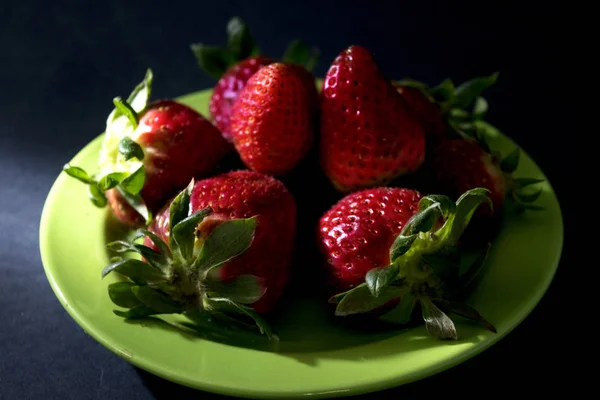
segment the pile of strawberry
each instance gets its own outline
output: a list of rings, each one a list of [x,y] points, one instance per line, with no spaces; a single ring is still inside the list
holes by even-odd
[[[254,322],[268,337],[275,337],[266,320],[295,281],[302,281],[302,290],[317,293],[325,287],[324,303],[339,317],[359,316],[399,324],[411,323],[419,309],[429,334],[437,338],[458,338],[450,313],[479,321],[487,330],[496,329],[463,300],[479,271],[509,203],[516,212],[540,208],[532,203],[541,192],[527,190],[541,180],[512,177],[519,163],[518,149],[502,158],[488,147],[485,135],[494,128],[483,119],[488,106],[481,93],[496,81],[497,75],[475,79],[455,87],[449,79],[434,88],[413,80],[395,81],[386,78],[368,49],[350,45],[334,59],[320,85],[310,71],[319,53],[300,41],[293,42],[280,61],[261,55],[246,25],[237,17],[228,23],[228,46],[192,45],[199,66],[218,79],[211,96],[209,118],[173,99],[149,102],[153,77],[151,70],[127,99],[114,98],[115,109],[109,116],[97,174],[93,177],[77,166],[65,165],[64,172],[88,185],[91,201],[100,208],[108,205],[117,221],[136,231],[132,241],[114,241],[107,246],[118,254],[101,274],[117,273],[125,279],[108,286],[111,300],[122,309],[114,313],[127,319],[172,313],[208,312],[216,321]],[[465,266],[464,251],[481,250],[473,263]],[[125,257],[128,252],[142,257]]]

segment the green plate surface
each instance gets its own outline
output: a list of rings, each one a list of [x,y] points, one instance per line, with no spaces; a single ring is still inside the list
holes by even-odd
[[[494,334],[474,325],[458,322],[459,341],[439,342],[428,337],[423,327],[394,332],[359,332],[333,324],[327,318],[326,308],[314,299],[303,298],[291,303],[288,310],[273,324],[281,339],[280,347],[276,353],[259,338],[246,339],[225,338],[208,326],[202,335],[183,333],[161,322],[128,323],[113,314],[114,307],[107,294],[107,287],[115,278],[100,279],[100,271],[110,260],[104,245],[110,238],[124,233],[108,222],[107,209],[97,209],[88,200],[85,186],[62,173],[56,180],[49,194],[41,216],[40,243],[42,260],[49,281],[57,297],[74,320],[90,335],[103,345],[136,366],[169,380],[198,389],[234,396],[266,398],[305,397],[333,397],[370,392],[403,384],[435,374],[458,364],[483,351],[507,334],[531,312],[548,288],[559,262],[563,240],[563,228],[560,207],[551,186],[545,182],[539,204],[546,207],[546,211],[527,213],[517,219],[508,220],[493,245],[484,275],[469,299],[470,304],[496,326],[498,333]],[[78,153],[71,162],[94,172],[101,141],[101,135]],[[184,96],[180,100],[208,116],[209,90]],[[515,176],[546,177],[524,151]],[[492,137],[491,145],[505,154],[516,144],[504,136]]]

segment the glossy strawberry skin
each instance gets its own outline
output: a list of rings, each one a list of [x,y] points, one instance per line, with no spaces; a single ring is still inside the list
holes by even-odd
[[[326,268],[329,273],[330,284],[336,293],[348,290],[364,282],[367,272],[373,268],[387,266],[390,262],[390,247],[408,220],[418,210],[418,203],[422,196],[420,192],[410,189],[381,187],[357,191],[342,198],[321,217],[318,228],[318,245],[326,261]]]
[[[419,168],[424,161],[425,151],[425,139],[422,126],[408,109],[405,102],[390,81],[384,77],[372,56],[367,50],[359,46],[351,46],[336,57],[325,78],[321,99],[321,144],[320,148],[323,170],[338,190],[346,192],[368,187],[381,186],[400,176],[413,172]]]
[[[210,99],[209,108],[211,119],[216,126],[221,132],[223,136],[228,142],[232,142],[230,130],[230,118],[233,105],[239,94],[246,84],[249,78],[261,68],[274,62],[272,59],[261,56],[256,56],[245,59],[230,67],[217,82]]]
[[[306,155],[314,140],[315,118],[314,100],[317,96],[314,81],[310,81],[302,67],[290,64],[274,63],[262,68],[249,79],[233,107],[231,118],[231,132],[235,147],[245,165],[255,171],[275,176],[283,175],[291,171]]]
[[[505,193],[507,188],[507,182],[499,166],[499,162],[490,154],[483,150],[476,142],[460,139],[450,139],[442,142],[436,149],[433,156],[432,164],[437,184],[441,191],[455,198],[469,189],[480,187],[490,190],[490,196],[494,210],[499,210],[503,207]],[[489,207],[483,205],[478,210],[479,214],[489,213]]]
[[[401,95],[407,104],[409,109],[422,124],[425,135],[428,149],[433,149],[443,141],[446,136],[447,129],[440,110],[438,106],[428,99],[421,90],[413,87],[396,85],[397,90]]]
[[[211,172],[217,163],[228,150],[229,145],[223,138],[219,130],[200,114],[188,106],[172,100],[162,100],[151,103],[140,117],[138,125],[131,138],[139,144],[144,152],[143,164],[146,172],[145,184],[140,194],[150,211],[155,212],[171,197],[188,184],[192,178],[204,177]],[[107,195],[110,205],[118,219],[128,226],[138,226],[144,221],[113,188]]]
[[[244,274],[256,275],[263,280],[263,285],[268,289],[260,300],[252,305],[255,310],[262,313],[272,310],[283,293],[289,279],[296,229],[296,204],[294,198],[281,181],[266,175],[251,171],[244,170],[231,172],[196,182],[192,191],[190,203],[192,213],[207,207],[213,208],[213,214],[202,222],[198,229],[200,235],[206,235],[221,221],[239,218],[247,218],[258,215],[258,221],[253,242],[248,250],[240,256],[224,265],[219,270],[221,279],[231,278]],[[169,209],[167,204],[154,219],[149,229],[167,242],[169,234]],[[146,237],[146,245],[152,245],[151,241]]]

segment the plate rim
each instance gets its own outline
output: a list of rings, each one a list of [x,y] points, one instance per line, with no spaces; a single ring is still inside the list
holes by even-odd
[[[322,398],[328,398],[351,395],[358,395],[387,389],[403,385],[429,377],[454,367],[480,354],[504,338],[523,322],[538,305],[545,295],[553,281],[563,256],[564,242],[564,219],[560,202],[550,181],[534,159],[509,136],[502,134],[503,139],[520,148],[546,180],[547,192],[556,203],[560,229],[556,231],[558,245],[556,258],[546,270],[543,281],[539,281],[538,290],[530,296],[525,306],[521,307],[505,329],[483,343],[472,345],[454,357],[433,364],[400,376],[362,383],[345,390],[332,390],[306,393],[297,391],[287,392],[263,390],[254,390],[225,386],[201,379],[191,382],[178,376],[170,374],[164,369],[159,368],[146,357],[138,355],[132,358],[118,348],[115,343],[97,332],[93,325],[74,308],[69,306],[62,289],[55,280],[48,262],[48,243],[49,215],[58,192],[62,173],[56,177],[47,195],[42,208],[38,233],[39,237],[39,249],[43,268],[47,279],[55,295],[63,307],[80,328],[100,344],[121,358],[141,369],[175,383],[195,389],[230,396],[252,398],[298,398],[308,396]],[[97,141],[101,141],[105,133],[101,133],[91,140],[74,155],[69,162],[73,162],[83,156],[90,147],[97,145]],[[210,93],[212,89],[203,89],[174,98],[183,102],[196,96]]]

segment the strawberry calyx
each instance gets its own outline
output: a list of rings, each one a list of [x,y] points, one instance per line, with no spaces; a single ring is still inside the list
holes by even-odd
[[[425,196],[420,200],[417,211],[406,224],[390,248],[390,265],[372,269],[366,275],[364,282],[348,291],[332,296],[328,302],[336,304],[335,316],[369,313],[397,300],[393,309],[379,316],[382,321],[405,324],[411,320],[415,306],[419,303],[428,334],[438,339],[457,339],[456,327],[446,312],[455,314],[477,321],[494,333],[496,329],[474,309],[460,300],[460,296],[473,282],[483,267],[489,246],[469,265],[465,265],[466,258],[458,251],[457,242],[468,225],[477,208],[485,203],[492,207],[488,189],[476,188],[464,193],[455,203],[448,197],[440,195]]]
[[[227,44],[224,46],[210,45],[199,42],[191,44],[190,47],[200,68],[215,79],[220,79],[223,74],[230,68],[242,60],[260,55],[260,50],[248,26],[242,18],[235,16],[229,20],[226,27],[227,37]],[[280,61],[302,65],[310,72],[318,60],[320,53],[318,49],[309,47],[306,43],[301,40],[294,40],[289,44]]]
[[[127,310],[113,310],[116,315],[125,318],[140,318],[164,314],[196,315],[207,312],[218,323],[238,323],[247,324],[245,320],[250,320],[270,339],[278,339],[270,327],[250,306],[261,298],[266,290],[258,277],[251,275],[242,275],[226,280],[218,279],[218,271],[221,266],[244,253],[252,244],[258,217],[226,220],[214,227],[206,237],[197,237],[197,229],[204,219],[212,215],[213,211],[209,206],[191,214],[189,207],[190,197],[194,181],[173,200],[170,206],[170,227],[168,243],[146,229],[138,229],[131,242],[119,240],[106,244],[109,249],[121,254],[134,253],[146,260],[117,257],[102,272],[102,278],[114,272],[126,279],[108,285],[108,294],[114,304]],[[158,251],[135,241],[149,237]]]
[[[520,159],[520,151],[518,146],[504,157],[490,147],[487,137],[500,134],[500,130],[485,120],[488,109],[488,102],[481,94],[496,83],[500,73],[496,72],[488,76],[477,77],[463,83],[456,88],[451,79],[446,79],[436,86],[431,87],[424,83],[408,78],[396,82],[396,84],[417,88],[427,97],[440,108],[442,116],[452,135],[475,143],[494,158],[504,176],[506,183],[506,192],[505,197],[518,215],[527,210],[538,211],[545,209],[541,206],[533,204],[540,196],[543,190],[539,189],[531,190],[531,186],[544,182],[544,179],[532,178],[515,178],[512,174],[517,170]]]
[[[151,69],[147,69],[144,79],[135,87],[126,100],[120,97],[114,97],[113,102],[115,107],[108,117],[99,159],[99,171],[92,176],[82,168],[68,163],[63,166],[63,171],[72,177],[87,185],[89,198],[95,206],[102,208],[107,205],[106,191],[116,189],[121,195],[144,219],[148,225],[152,216],[140,194],[145,182],[146,175],[143,163],[144,152],[141,146],[132,139],[134,133],[138,125],[139,119],[138,115],[147,107],[151,92],[153,73]]]

